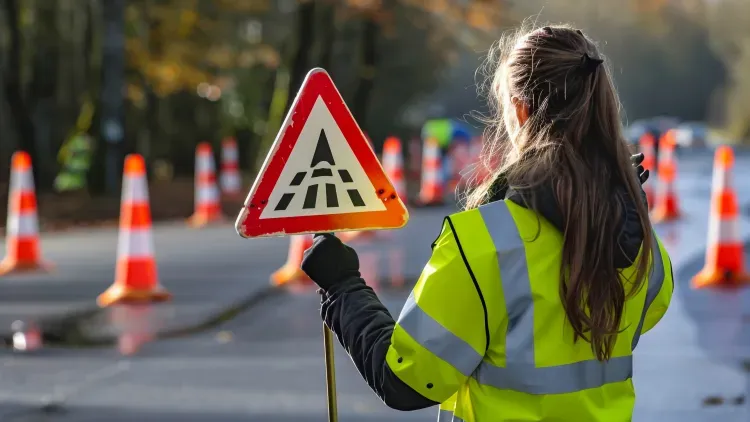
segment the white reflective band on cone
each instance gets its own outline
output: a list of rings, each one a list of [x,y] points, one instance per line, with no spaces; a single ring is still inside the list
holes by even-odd
[[[126,175],[123,179],[123,201],[140,204],[149,202],[148,190],[146,178],[142,175]]]
[[[197,190],[196,197],[196,204],[211,204],[219,202],[220,195],[217,188],[215,184],[211,183],[210,185],[206,186],[202,186]]]
[[[223,189],[231,192],[240,190],[241,186],[240,180],[239,176],[235,173],[223,173],[221,177],[221,181]]]
[[[12,172],[11,177],[11,192],[25,193],[34,192],[34,183],[33,174],[30,168],[25,170],[17,171]]]
[[[20,213],[14,213],[8,216],[7,227],[7,235],[14,235],[18,237],[30,237],[38,234],[38,218],[35,211],[23,211]]]
[[[712,182],[712,192],[717,193],[722,192],[730,188],[732,183],[732,178],[730,172],[715,165]]]
[[[439,182],[441,179],[440,175],[442,174],[440,170],[441,169],[428,168],[424,170],[423,171],[423,176],[422,180],[428,182]]]
[[[718,218],[712,218],[709,224],[708,241],[708,245],[727,244],[742,244],[742,238],[738,220],[736,217]]]
[[[202,155],[198,155],[196,162],[196,168],[197,174],[201,175],[206,174],[213,174],[215,171],[215,166],[214,161],[212,155],[208,154]]]
[[[222,151],[222,158],[224,163],[235,163],[238,161],[239,155],[236,147],[224,147]]]
[[[139,228],[137,229],[122,229],[119,234],[118,241],[118,257],[141,258],[148,258],[153,257],[154,250],[152,236],[150,228]]]

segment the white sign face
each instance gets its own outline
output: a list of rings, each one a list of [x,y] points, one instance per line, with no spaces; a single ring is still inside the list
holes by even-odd
[[[259,219],[382,211],[387,208],[377,195],[376,190],[355,155],[322,98],[318,97],[290,155]]]

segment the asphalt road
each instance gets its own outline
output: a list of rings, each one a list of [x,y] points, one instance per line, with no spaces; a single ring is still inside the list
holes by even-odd
[[[118,346],[98,349],[44,349],[33,355],[0,351],[0,421],[186,421],[237,421],[302,422],[327,420],[321,330],[317,297],[311,290],[300,290],[269,298],[226,323],[202,333],[181,338],[145,343],[134,356],[123,356]],[[746,422],[750,417],[746,396],[749,386],[750,332],[747,328],[748,291],[697,291],[690,288],[689,279],[702,265],[710,193],[711,155],[685,157],[680,164],[681,177],[678,185],[684,218],[680,222],[658,226],[658,232],[667,243],[675,268],[676,290],[669,312],[655,329],[643,337],[636,353],[635,381],[638,397],[635,421],[695,422],[702,421]],[[141,318],[173,321],[205,315],[207,308],[216,309],[266,284],[268,275],[285,261],[286,242],[282,240],[249,241],[237,238],[229,226],[195,232],[175,224],[158,228],[155,235],[162,282],[176,296],[171,313],[144,309],[133,311]],[[86,305],[111,282],[115,246],[112,232],[99,231],[90,233],[60,234],[45,239],[45,253],[58,264],[58,271],[49,278],[0,280],[0,314],[13,315],[7,309],[21,310],[24,306],[51,307],[77,302]],[[362,257],[364,277],[374,284],[389,307],[397,314],[429,253],[429,244],[439,232],[440,220],[450,208],[415,211],[407,228],[375,242],[355,246]],[[337,351],[338,396],[340,421],[434,421],[435,409],[409,413],[390,411],[369,391],[340,347]],[[739,157],[735,179],[743,204],[750,204],[750,158]],[[750,221],[743,219],[741,228],[746,239],[750,239]],[[37,298],[45,291],[46,302]]]

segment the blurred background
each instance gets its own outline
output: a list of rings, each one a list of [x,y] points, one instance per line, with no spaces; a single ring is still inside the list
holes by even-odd
[[[712,135],[740,142],[750,138],[750,48],[750,2],[740,0],[578,0],[574,8],[565,0],[327,0],[311,1],[279,0],[2,0],[0,10],[0,181],[7,181],[9,157],[17,148],[30,152],[35,165],[39,193],[82,191],[94,196],[118,193],[122,157],[129,152],[143,153],[155,178],[182,178],[193,173],[195,145],[202,140],[218,144],[226,136],[236,137],[240,152],[239,165],[248,178],[258,168],[303,77],[310,68],[320,65],[330,72],[360,125],[379,149],[386,135],[417,136],[427,119],[452,118],[464,121],[478,134],[482,126],[467,113],[485,109],[474,85],[484,77],[474,74],[491,42],[507,29],[533,14],[539,22],[571,22],[599,41],[614,71],[623,102],[625,122],[638,131],[655,116],[673,126],[681,122],[701,133],[710,127]],[[54,182],[75,150],[87,156],[85,179]],[[117,212],[103,201],[80,208],[68,194],[56,212]]]
[[[524,20],[571,23],[598,41],[615,78],[623,104],[622,116],[628,140],[647,154],[653,177],[645,184],[656,230],[670,252],[675,278],[673,303],[661,323],[638,343],[634,373],[638,393],[635,421],[750,421],[750,339],[747,289],[697,289],[693,277],[705,267],[722,274],[742,275],[750,233],[750,43],[750,0],[0,0],[0,228],[5,228],[4,260],[0,262],[0,421],[180,421],[310,422],[324,420],[326,408],[318,296],[298,266],[311,236],[242,240],[231,226],[306,73],[315,66],[328,70],[358,123],[371,140],[391,177],[402,177],[406,190],[397,191],[410,210],[410,224],[398,231],[347,233],[360,258],[361,274],[396,316],[426,263],[445,215],[458,211],[453,189],[466,181],[461,171],[475,164],[483,128],[475,113],[488,110],[477,90],[486,76],[476,72],[492,42]],[[404,413],[389,410],[371,393],[341,348],[337,348],[340,419],[362,422],[435,420],[436,409]],[[157,224],[123,218],[118,229],[118,215],[137,205],[120,200],[124,158],[133,152],[146,158],[151,215]],[[169,291],[173,300],[162,304],[98,306],[100,292],[148,288],[153,296]],[[32,158],[36,192],[19,182],[9,194],[9,175],[22,178],[29,162],[21,150]],[[147,276],[115,270],[116,263],[146,260],[153,270]],[[221,205],[211,172],[194,177],[196,164],[213,160],[221,178]],[[712,172],[719,181],[735,170],[735,185],[714,184],[713,198],[734,198],[725,211],[712,202]],[[728,242],[736,254],[727,260],[709,252]],[[722,234],[736,236],[729,240],[709,236],[709,219]],[[438,166],[444,169],[445,180],[434,180]],[[720,159],[712,159],[715,145],[722,145]],[[6,221],[5,201],[14,205]],[[422,142],[430,136],[440,145]]]

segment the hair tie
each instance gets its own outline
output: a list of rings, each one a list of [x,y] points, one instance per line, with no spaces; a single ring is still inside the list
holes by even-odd
[[[581,62],[578,68],[587,75],[594,73],[598,68],[604,61],[604,60],[597,58],[593,58],[588,55],[588,53],[584,53],[581,59]]]

